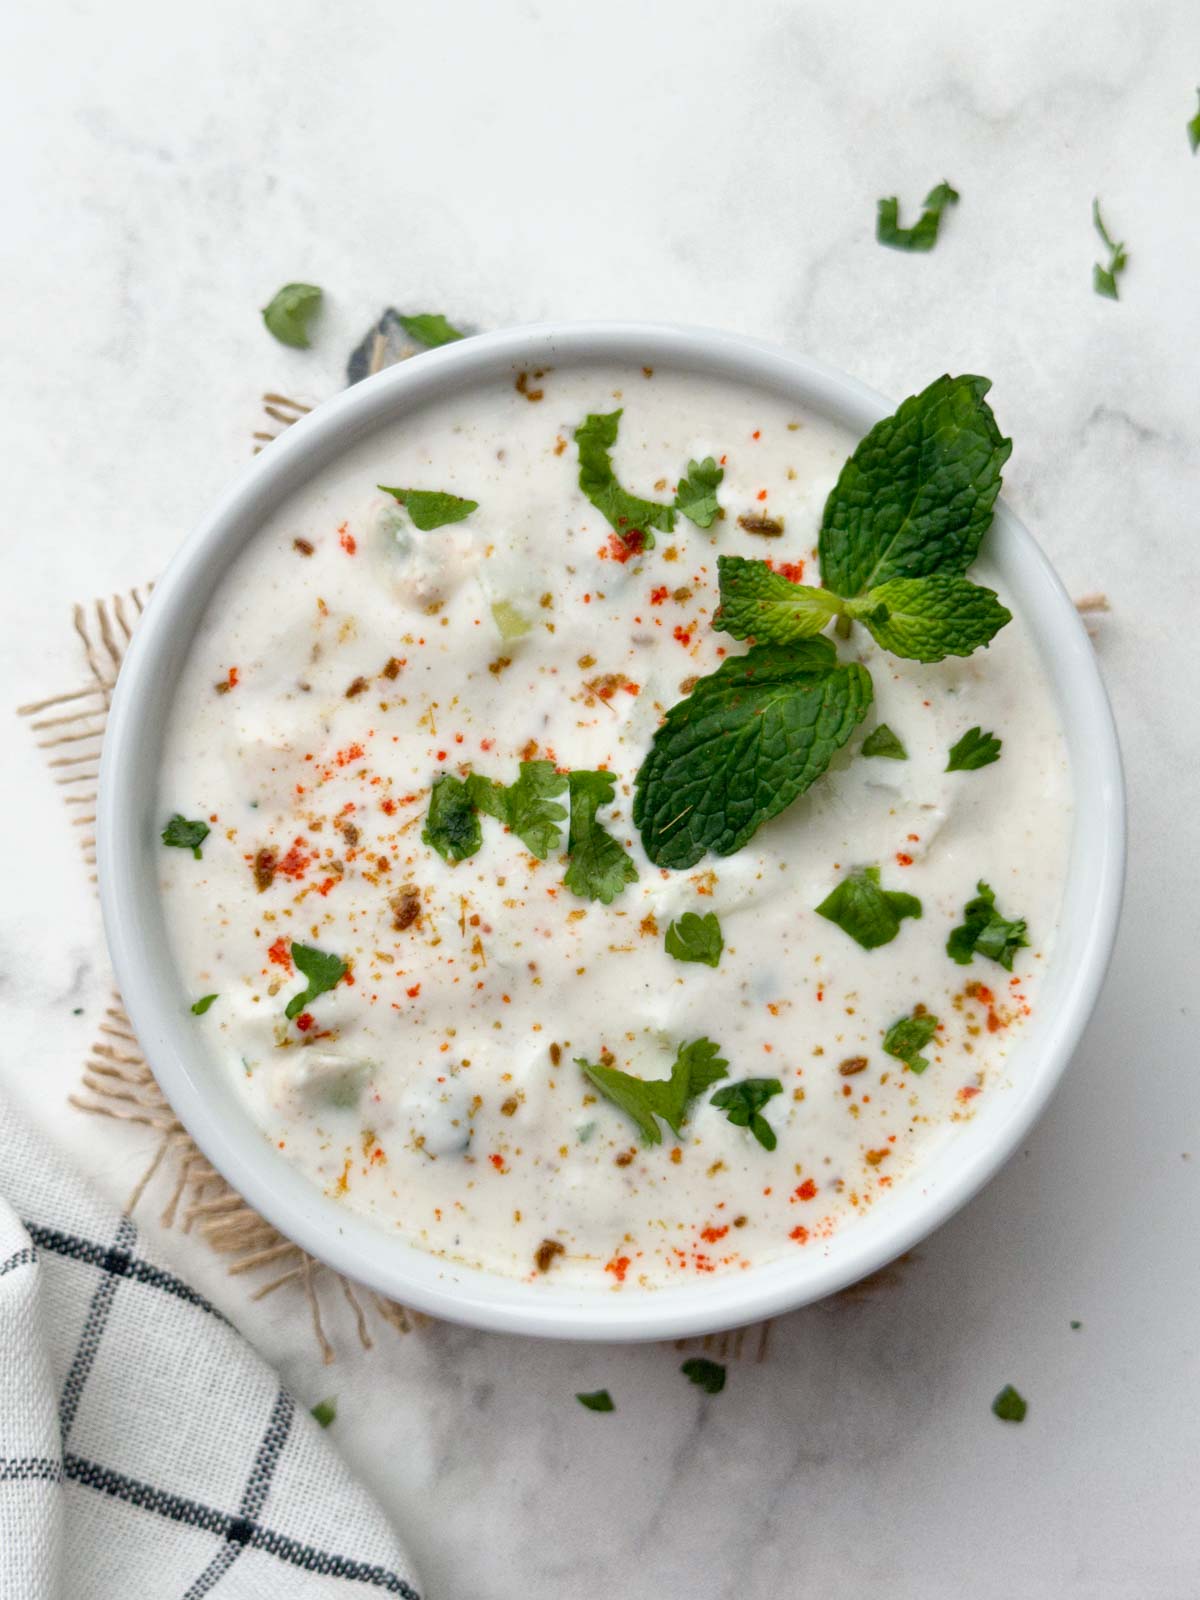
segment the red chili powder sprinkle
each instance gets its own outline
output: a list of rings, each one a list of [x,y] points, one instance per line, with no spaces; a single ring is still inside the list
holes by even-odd
[[[362,759],[364,755],[364,750],[362,745],[356,742],[342,751],[337,752],[335,760],[338,767],[344,767],[354,761]]]
[[[504,1171],[504,1159],[502,1154],[494,1153],[489,1156],[489,1161],[497,1171]]]
[[[608,552],[611,558],[623,565],[631,558],[642,553],[645,542],[645,535],[640,529],[630,529],[626,534],[610,533],[608,540]]]
[[[756,497],[758,501],[765,501],[768,496],[768,492],[765,488],[758,492]]]
[[[445,761],[447,757],[447,751],[443,749],[438,751],[436,757],[437,761]]]
[[[810,1201],[816,1197],[818,1190],[816,1183],[812,1178],[807,1178],[797,1187],[792,1196],[792,1200]]]
[[[761,438],[761,430],[755,429],[750,437],[756,441]]]
[[[797,1226],[791,1230],[789,1237],[793,1240],[803,1244],[807,1243],[810,1236],[808,1229],[802,1226]]]
[[[715,1227],[709,1226],[702,1230],[701,1236],[704,1241],[711,1244],[717,1242],[728,1234],[729,1230],[728,1226]]]
[[[311,1014],[305,1011],[300,1013],[295,1019],[297,1028],[302,1032],[306,1032],[313,1027],[315,1019]]]
[[[769,556],[765,561],[769,569],[793,583],[798,583],[802,582],[805,570],[803,561],[775,563]]]
[[[268,953],[270,961],[283,967],[290,972],[292,968],[289,941],[281,935],[270,947]]]
[[[670,589],[665,585],[656,587],[651,591],[650,598],[650,603],[655,606],[663,604],[669,597],[670,593]]]
[[[911,866],[913,863],[913,857],[905,852],[896,852],[896,861],[901,866]]]
[[[419,996],[421,987],[420,983],[418,983],[406,990],[408,997],[415,998]]]
[[[343,522],[338,529],[339,543],[342,549],[349,555],[355,555],[357,547],[355,538],[348,530],[348,524]]]
[[[611,1272],[619,1283],[624,1283],[627,1270],[631,1263],[631,1259],[627,1256],[616,1256],[605,1267],[605,1272]]]
[[[673,631],[673,636],[677,642],[686,647],[690,646],[692,639],[692,633],[681,625],[676,625]]]

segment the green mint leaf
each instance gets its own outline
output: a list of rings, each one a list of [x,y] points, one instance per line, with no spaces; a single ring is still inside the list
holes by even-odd
[[[963,923],[952,931],[946,945],[947,953],[960,965],[971,964],[975,953],[988,957],[1011,973],[1016,950],[1028,947],[1026,920],[1007,920],[996,911],[994,891],[981,880],[977,884],[978,895],[964,906]]]
[[[773,1096],[782,1093],[782,1085],[779,1080],[771,1078],[749,1078],[723,1087],[711,1097],[710,1104],[725,1111],[730,1124],[748,1128],[761,1145],[768,1151],[774,1151],[777,1143],[775,1132],[761,1113],[762,1109]]]
[[[921,900],[904,892],[882,890],[880,883],[880,871],[876,866],[852,870],[815,909],[818,914],[837,925],[864,949],[871,950],[891,942],[898,935],[901,920],[908,917],[919,919],[922,914]]]
[[[1186,125],[1190,148],[1194,155],[1200,147],[1200,108]],[[1200,87],[1197,91],[1198,100],[1200,100]]]
[[[567,809],[553,798],[568,788],[568,777],[558,772],[550,760],[521,761],[518,779],[508,787],[472,773],[466,780],[467,798],[479,810],[499,820],[515,834],[535,857],[544,860],[559,844]]]
[[[193,1015],[204,1015],[208,1011],[219,996],[216,992],[202,997],[192,1004],[190,1008]]]
[[[654,530],[672,532],[677,513],[674,507],[647,501],[629,493],[621,487],[616,478],[609,453],[616,441],[622,409],[606,414],[590,414],[574,433],[579,455],[579,487],[591,503],[599,510],[619,536],[639,550],[654,548]]]
[[[701,462],[689,460],[687,472],[677,487],[674,507],[697,527],[707,530],[717,518],[719,508],[717,489],[724,478],[724,470],[710,455]]]
[[[919,1076],[929,1065],[928,1059],[919,1052],[934,1038],[938,1025],[938,1018],[919,1008],[913,1015],[898,1020],[887,1030],[883,1042],[883,1051],[900,1060],[913,1072]]]
[[[896,655],[929,663],[941,661],[948,655],[967,656],[988,643],[1011,618],[1011,613],[1001,604],[994,591],[949,573],[937,572],[923,578],[894,578],[869,590],[863,598],[846,602],[847,615],[861,619],[881,647]]]
[[[636,1122],[647,1144],[658,1145],[662,1138],[657,1118],[664,1120],[678,1138],[690,1102],[727,1074],[728,1062],[718,1055],[719,1047],[704,1037],[679,1046],[669,1079],[642,1080],[605,1064],[593,1064],[576,1057],[576,1063],[595,1087]]]
[[[908,754],[902,742],[886,723],[881,723],[866,736],[860,749],[860,754],[865,757],[875,757],[899,760],[908,760]]]
[[[762,561],[723,555],[718,558],[720,605],[712,625],[739,639],[753,637],[761,643],[784,644],[819,633],[844,609],[840,598],[826,590],[794,583]]]
[[[899,225],[899,203],[896,197],[878,200],[876,235],[878,242],[886,246],[910,252],[926,252],[933,249],[937,241],[942,213],[947,206],[958,203],[959,195],[948,182],[944,181],[934,187],[925,198],[923,211],[916,224],[906,228]]]
[[[310,348],[308,332],[309,324],[322,301],[322,290],[316,286],[293,282],[281,288],[262,311],[264,323],[273,336],[283,344],[297,348]]]
[[[680,1370],[689,1380],[710,1395],[714,1395],[722,1391],[726,1382],[726,1367],[707,1358],[693,1357],[682,1363]]]
[[[621,845],[596,819],[597,810],[612,803],[615,795],[615,780],[612,774],[604,771],[572,771],[569,775],[568,867],[563,881],[567,888],[580,897],[609,904],[627,885],[637,881],[637,871],[632,859]]]
[[[686,911],[678,919],[671,922],[665,936],[665,952],[680,962],[704,963],[713,968],[718,967],[723,947],[723,938],[717,916],[712,912],[702,915]]]
[[[431,348],[464,339],[465,335],[455,327],[440,313],[426,313],[407,315],[396,313],[397,319],[408,336]]]
[[[190,849],[195,859],[201,859],[202,855],[200,846],[209,834],[210,829],[207,823],[199,819],[189,820],[177,813],[170,818],[161,835],[162,843],[167,846]]]
[[[844,597],[855,597],[896,577],[922,578],[937,570],[962,575],[975,559],[1001,487],[1001,468],[1011,452],[1011,441],[1002,437],[984,396],[992,385],[985,377],[940,377],[870,430],[847,461],[825,505],[819,543],[822,580],[827,588]]]
[[[337,1417],[336,1402],[332,1397],[318,1403],[311,1408],[310,1414],[322,1429],[328,1428]]]
[[[448,492],[410,489],[379,484],[379,489],[393,496],[406,510],[413,524],[421,531],[430,531],[442,526],[462,521],[478,508],[478,502],[457,496]]]
[[[1127,266],[1128,255],[1124,244],[1115,242],[1110,236],[1102,220],[1098,199],[1094,199],[1092,209],[1093,222],[1096,230],[1105,246],[1111,252],[1107,268],[1098,263],[1094,264],[1093,279],[1094,292],[1104,297],[1115,300],[1119,298],[1117,279]]]
[[[977,770],[1000,759],[1002,741],[991,732],[985,734],[978,725],[966,732],[950,749],[946,772],[957,771]]]
[[[1028,1407],[1026,1401],[1011,1384],[1006,1384],[993,1400],[991,1410],[996,1417],[1006,1422],[1019,1423],[1025,1419]]]
[[[298,972],[308,980],[307,987],[290,999],[285,1008],[285,1016],[290,1020],[300,1014],[319,996],[334,989],[348,970],[347,965],[339,956],[293,942],[291,946],[291,958]]]
[[[577,1393],[575,1397],[581,1405],[594,1412],[615,1412],[615,1405],[607,1389],[586,1393]]]
[[[453,774],[443,773],[433,782],[427,819],[421,835],[423,842],[438,852],[451,866],[477,852],[482,843],[482,833],[471,794],[466,784]]]
[[[741,848],[761,825],[778,814],[823,774],[837,750],[846,743],[872,703],[872,684],[866,670],[856,663],[839,664],[832,641],[817,637],[785,645],[759,644],[741,656],[727,658],[716,672],[698,681],[689,697],[670,708],[637,775],[633,813],[646,853],[656,866],[680,869],[690,867],[708,850],[726,856]]]

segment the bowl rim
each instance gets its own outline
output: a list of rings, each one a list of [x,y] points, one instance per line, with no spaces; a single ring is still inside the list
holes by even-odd
[[[967,1124],[879,1207],[820,1247],[748,1270],[658,1290],[577,1289],[506,1277],[432,1255],[332,1201],[270,1147],[244,1111],[213,1093],[212,1059],[187,1030],[188,1010],[156,917],[160,905],[150,849],[157,783],[156,715],[161,722],[194,628],[226,566],[273,508],[353,443],[404,412],[522,368],[624,362],[702,373],[780,392],[859,435],[895,408],[875,391],[828,365],[770,342],[704,328],[652,323],[601,321],[533,324],[475,336],[418,355],[342,391],[286,430],[236,477],[173,557],[135,631],[115,688],[102,753],[97,811],[98,873],[104,924],[123,1003],[160,1088],[204,1155],[255,1210],[303,1250],[354,1280],[431,1316],[487,1329],[558,1338],[627,1341],[684,1337],[750,1323],[817,1300],[875,1271],[941,1225],[990,1179],[1031,1128],[1057,1086],[1098,997],[1115,939],[1124,879],[1126,802],[1115,725],[1092,647],[1074,607],[1038,544],[1001,499],[989,537],[989,553],[1014,586],[1062,715],[1070,758],[1075,819],[1063,901],[1077,947],[1070,972],[1052,955],[1046,975],[1058,974],[1059,1002],[1014,1052],[1029,1078],[994,1101],[981,1138],[979,1120]]]

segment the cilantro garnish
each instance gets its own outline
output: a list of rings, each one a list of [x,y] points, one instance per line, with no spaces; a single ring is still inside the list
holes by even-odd
[[[878,242],[886,246],[911,252],[926,252],[933,249],[937,241],[942,213],[947,206],[959,202],[959,194],[944,180],[927,194],[922,213],[917,222],[910,227],[899,226],[899,204],[897,196],[878,200],[876,235]]]
[[[298,348],[310,348],[308,327],[322,300],[322,290],[316,286],[300,283],[292,283],[281,288],[262,311],[264,323],[277,340],[286,345]]]
[[[192,1014],[199,1016],[205,1014],[219,996],[217,993],[212,993],[202,997],[193,1003],[190,1008]]]
[[[776,1148],[777,1140],[774,1130],[761,1113],[762,1109],[771,1098],[782,1092],[782,1084],[774,1078],[749,1078],[723,1087],[711,1097],[709,1104],[725,1111],[729,1121],[733,1126],[747,1127],[763,1148],[771,1152]]]
[[[681,1366],[680,1370],[690,1381],[712,1396],[723,1391],[726,1380],[726,1370],[725,1366],[703,1357],[694,1357],[686,1360]]]
[[[604,516],[614,530],[628,543],[636,533],[638,549],[652,549],[656,541],[652,530],[672,532],[677,513],[674,507],[644,500],[624,490],[617,481],[609,453],[616,441],[622,409],[606,414],[590,414],[574,433],[579,455],[579,487],[586,497]]]
[[[924,1072],[929,1064],[928,1059],[919,1053],[935,1036],[939,1019],[920,1008],[910,1016],[898,1020],[888,1029],[883,1041],[883,1048],[886,1053],[904,1062],[911,1071],[918,1075]]]
[[[880,871],[876,866],[852,870],[815,909],[818,914],[837,925],[864,949],[870,950],[891,942],[898,935],[901,919],[908,918],[920,919],[922,912],[920,899],[906,892],[883,890],[880,884]]]
[[[289,1000],[285,1008],[285,1015],[290,1021],[302,1012],[319,996],[334,989],[348,970],[347,965],[339,956],[293,942],[291,946],[291,958],[298,972],[308,980],[306,988]]]
[[[718,918],[713,912],[702,915],[686,911],[669,925],[664,940],[666,953],[681,962],[704,963],[714,968],[718,967],[723,947],[723,938]]]
[[[544,860],[559,844],[567,809],[553,798],[568,789],[568,776],[557,771],[550,760],[521,761],[518,780],[507,786],[472,773],[466,781],[467,797],[481,811],[499,820],[515,834],[535,857]]]
[[[478,502],[457,496],[449,492],[412,489],[378,484],[380,490],[393,496],[406,510],[415,527],[421,531],[430,531],[442,526],[462,521],[478,508]]]
[[[310,1414],[322,1429],[328,1428],[337,1417],[336,1402],[332,1397],[318,1403],[311,1408]]]
[[[407,315],[396,313],[397,320],[408,335],[428,347],[432,348],[463,339],[465,335],[455,327],[440,313],[426,313]]]
[[[976,952],[997,962],[1011,973],[1016,950],[1028,946],[1026,920],[1007,921],[996,911],[994,891],[981,879],[977,885],[978,895],[965,905],[963,923],[952,931],[946,945],[947,953],[960,965],[970,964]]]
[[[188,820],[176,812],[170,819],[160,835],[164,845],[192,850],[195,859],[201,859],[202,855],[200,846],[209,834],[210,829],[207,823],[200,819]]]
[[[860,749],[860,755],[870,758],[874,757],[901,760],[908,759],[907,751],[901,741],[887,723],[881,723],[866,736]]]
[[[762,824],[778,814],[818,778],[864,716],[873,698],[870,677],[858,663],[839,663],[831,640],[816,637],[787,645],[759,644],[743,655],[727,658],[716,672],[700,679],[689,697],[670,708],[637,775],[633,813],[647,855],[658,867],[690,868],[708,849],[725,856],[741,848]]]
[[[1100,212],[1098,199],[1093,199],[1092,212],[1094,226],[1102,241],[1111,254],[1107,268],[1095,262],[1093,273],[1093,289],[1098,295],[1115,300],[1119,298],[1117,279],[1127,266],[1128,254],[1124,244],[1114,242],[1104,225]]]
[[[594,1412],[615,1412],[615,1405],[607,1389],[602,1389],[597,1391],[585,1393],[577,1393],[575,1397],[581,1405]]]
[[[423,841],[438,852],[448,864],[454,865],[474,854],[482,845],[482,834],[472,797],[467,784],[453,774],[443,773],[433,782],[427,819],[421,835]]]
[[[1000,759],[1002,741],[991,732],[983,733],[979,725],[970,729],[950,748],[946,772],[957,771],[977,770]]]
[[[1194,155],[1200,147],[1200,108],[1186,124],[1190,148]],[[1200,100],[1200,87],[1197,91],[1198,100]]]
[[[568,853],[570,861],[563,881],[568,889],[582,898],[609,904],[627,885],[636,881],[637,871],[632,859],[619,843],[596,819],[597,809],[612,804],[615,794],[615,777],[606,771],[572,771],[568,777],[569,798]]]
[[[575,1060],[591,1083],[636,1122],[647,1145],[660,1144],[662,1136],[657,1119],[662,1118],[678,1138],[690,1102],[726,1075],[728,1062],[719,1056],[718,1047],[705,1037],[679,1046],[669,1079],[647,1080],[638,1078],[605,1064],[593,1064],[580,1057]]]
[[[993,1400],[991,1410],[996,1417],[1006,1422],[1019,1423],[1023,1421],[1027,1413],[1027,1402],[1011,1384],[1006,1384]]]
[[[734,555],[719,556],[720,607],[713,624],[738,639],[754,638],[761,642],[782,644],[820,633],[842,609],[842,601],[827,590],[794,583],[762,562]]]
[[[697,527],[707,530],[717,518],[719,510],[717,490],[724,477],[724,470],[710,455],[701,462],[689,460],[686,474],[679,482],[673,506]]]

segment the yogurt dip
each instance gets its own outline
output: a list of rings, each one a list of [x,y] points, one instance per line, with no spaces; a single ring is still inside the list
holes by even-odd
[[[198,848],[161,851],[161,887],[175,959],[202,1031],[264,1135],[332,1197],[435,1254],[510,1276],[631,1291],[748,1267],[809,1248],[881,1202],[1021,1067],[1015,1047],[1036,1003],[1063,891],[1072,810],[1066,753],[1048,689],[1019,615],[976,655],[926,664],[887,653],[857,624],[839,654],[870,670],[875,703],[823,777],[735,852],[673,871],[649,860],[631,816],[635,780],[667,711],[745,644],[714,628],[720,555],[765,559],[788,581],[819,584],[815,549],[822,508],[855,439],[767,393],[690,375],[592,365],[530,373],[430,407],[363,440],[271,517],[226,574],[196,635],[175,701],[161,777],[161,813],[207,824]],[[617,854],[602,899],[589,897],[561,791],[543,821],[544,860],[481,801],[439,821],[439,804],[470,776],[512,785],[523,762],[612,777],[612,802],[591,808]],[[720,463],[719,515],[706,530],[680,514],[645,549],[580,490],[579,424],[621,408],[611,462],[624,489],[668,507],[690,461]],[[647,1143],[645,1127],[579,1063],[659,1081],[696,1041],[711,1041],[723,1070]],[[881,889],[920,901],[886,944],[868,949],[815,908],[862,867],[877,869]],[[946,945],[983,880],[1004,918],[1027,924],[1027,945],[958,965]],[[669,953],[668,931],[688,912],[720,927],[715,966]],[[973,727],[1003,740],[1002,758],[976,770],[947,771],[949,750]],[[895,1023],[916,1013],[939,1025],[910,1064],[883,1049]],[[749,1079],[780,1086],[739,1122],[712,1097]],[[880,723],[903,745],[906,760],[859,753]],[[971,579],[995,587],[984,552]]]

